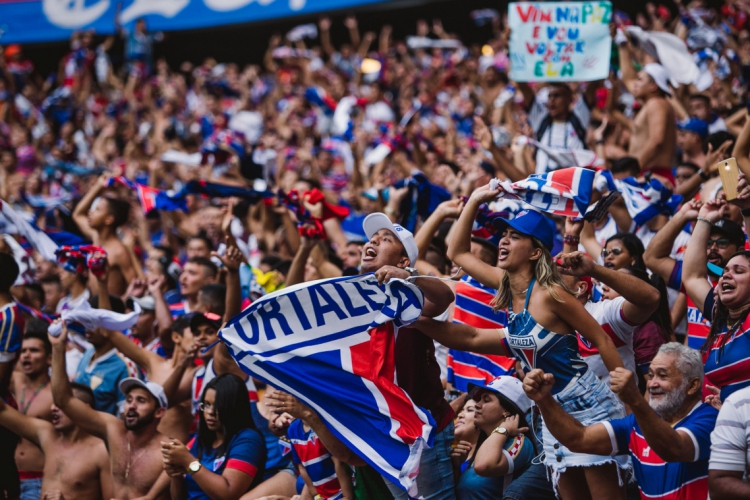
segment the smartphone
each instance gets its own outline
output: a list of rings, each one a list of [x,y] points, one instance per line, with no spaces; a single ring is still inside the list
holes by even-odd
[[[721,180],[726,199],[727,201],[731,201],[737,199],[737,190],[739,171],[736,159],[732,157],[718,163],[718,170]]]

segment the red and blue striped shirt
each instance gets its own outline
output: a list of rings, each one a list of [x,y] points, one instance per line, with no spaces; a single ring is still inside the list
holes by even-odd
[[[607,429],[612,441],[616,446],[611,455],[622,455],[628,453],[632,460],[635,477],[643,500],[705,500],[708,496],[708,466],[711,442],[710,437],[717,419],[718,411],[711,406],[703,403],[698,403],[689,414],[674,426],[675,430],[688,434],[693,441],[695,448],[694,460],[687,462],[666,462],[653,451],[645,440],[635,416],[631,414],[624,418],[602,423]]]

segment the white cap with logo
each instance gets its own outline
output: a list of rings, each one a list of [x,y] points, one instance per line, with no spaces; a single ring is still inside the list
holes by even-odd
[[[470,383],[468,388],[470,397],[474,397],[478,391],[485,390],[493,392],[501,395],[516,405],[521,412],[525,413],[531,408],[532,402],[526,395],[523,389],[523,384],[518,378],[511,376],[500,376],[483,386]]]
[[[388,229],[400,240],[404,247],[410,262],[409,266],[413,267],[416,263],[418,255],[418,249],[412,233],[400,225],[392,223],[389,217],[383,213],[372,213],[366,217],[363,223],[363,229],[368,239],[371,239],[376,232],[382,229]]]
[[[142,388],[152,394],[157,401],[160,407],[166,409],[168,408],[168,401],[166,395],[162,386],[154,382],[149,381],[145,382],[137,378],[129,377],[120,381],[119,386],[120,391],[127,395],[129,391],[136,387]]]

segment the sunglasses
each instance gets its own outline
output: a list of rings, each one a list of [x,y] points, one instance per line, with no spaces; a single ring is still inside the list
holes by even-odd
[[[728,238],[720,238],[716,239],[711,239],[707,240],[707,248],[711,248],[714,244],[720,249],[726,249],[731,242]]]
[[[618,256],[622,254],[624,250],[616,247],[611,250],[603,249],[602,248],[601,255],[603,259],[610,255]]]

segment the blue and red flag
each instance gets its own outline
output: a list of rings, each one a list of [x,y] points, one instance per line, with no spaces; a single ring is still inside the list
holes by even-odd
[[[496,293],[494,289],[487,287],[467,275],[456,283],[456,300],[452,322],[464,324],[483,329],[504,328],[507,324],[507,315],[506,311],[495,312],[490,304]],[[515,375],[515,358],[497,355],[480,354],[450,349],[447,362],[448,372],[448,381],[457,389],[463,392],[467,392],[469,383],[483,385],[501,375]]]
[[[240,367],[255,378],[291,394],[313,408],[337,437],[382,475],[403,488],[412,496],[418,496],[416,480],[422,450],[433,444],[436,423],[429,412],[415,405],[407,393],[395,383],[395,338],[398,328],[413,323],[421,314],[424,299],[421,291],[412,284],[399,280],[392,280],[380,287],[373,273],[361,276],[336,278],[303,283],[274,292],[253,302],[250,307],[231,320],[219,335]]]
[[[494,178],[490,183],[491,189],[502,188],[501,197],[522,202],[538,210],[559,216],[578,217],[585,215],[591,200],[595,171],[578,167],[572,167],[557,170],[546,174],[534,174],[523,180],[517,182],[501,181]]]

